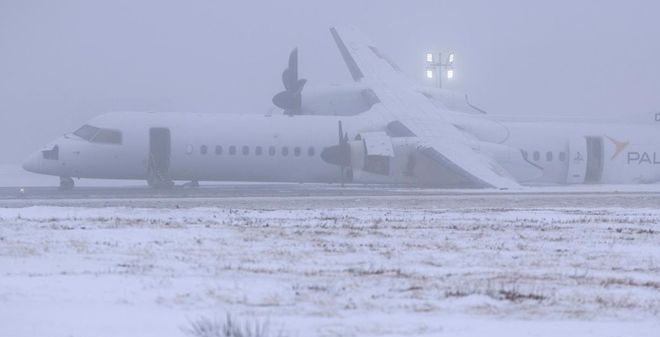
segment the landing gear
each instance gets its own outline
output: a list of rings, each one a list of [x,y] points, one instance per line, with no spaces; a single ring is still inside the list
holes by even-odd
[[[171,180],[167,179],[163,179],[162,176],[156,175],[151,175],[147,180],[148,185],[153,188],[158,189],[169,189],[173,187],[175,183]]]
[[[198,188],[200,186],[198,181],[194,180],[193,181],[187,182],[182,185],[183,188]]]
[[[73,189],[75,185],[75,183],[73,179],[69,177],[60,177],[60,182],[59,189],[63,191],[69,191]]]
[[[152,188],[159,189],[169,189],[173,187],[174,183],[168,176],[164,171],[158,169],[154,158],[152,154],[150,161],[149,170],[147,180],[148,185]]]

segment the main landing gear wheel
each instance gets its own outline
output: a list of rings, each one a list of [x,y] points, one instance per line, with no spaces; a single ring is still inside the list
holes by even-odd
[[[150,179],[148,179],[147,182],[150,187],[156,189],[170,189],[174,187],[174,182],[170,180]]]
[[[60,177],[60,182],[59,189],[65,191],[69,191],[73,189],[75,185],[75,183],[73,179],[69,177]]]
[[[182,187],[185,188],[198,188],[200,186],[198,181],[194,180],[183,184]]]

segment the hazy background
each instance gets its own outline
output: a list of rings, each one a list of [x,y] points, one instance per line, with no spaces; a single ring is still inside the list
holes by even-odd
[[[309,78],[309,85],[351,81],[327,29],[336,24],[354,24],[364,31],[409,74],[422,80],[424,52],[428,49],[455,50],[457,54],[457,78],[449,87],[469,93],[473,102],[494,113],[551,115],[555,114],[643,116],[660,107],[660,26],[658,1],[340,1],[245,1],[163,0],[61,1],[0,0],[0,163],[18,163],[49,140],[78,127],[87,119],[112,110],[184,111],[220,113],[266,113],[271,107],[270,98],[281,89],[280,76],[291,48],[300,47],[302,77]]]

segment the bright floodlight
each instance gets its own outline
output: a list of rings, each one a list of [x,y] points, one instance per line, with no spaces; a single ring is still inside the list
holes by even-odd
[[[449,79],[453,79],[454,75],[454,73],[453,69],[449,69],[447,72],[447,78]]]
[[[432,63],[434,62],[433,58],[434,59],[433,53],[427,53],[426,56],[426,62],[428,63]]]
[[[429,79],[433,79],[433,70],[427,70],[426,73],[426,77]]]
[[[455,55],[454,53],[450,53],[448,57],[447,63],[448,62],[450,64],[452,64],[454,61]]]

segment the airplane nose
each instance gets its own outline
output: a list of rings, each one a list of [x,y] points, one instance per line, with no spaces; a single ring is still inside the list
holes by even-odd
[[[22,164],[22,168],[27,171],[35,173],[38,173],[40,169],[40,160],[39,153],[34,153]]]

